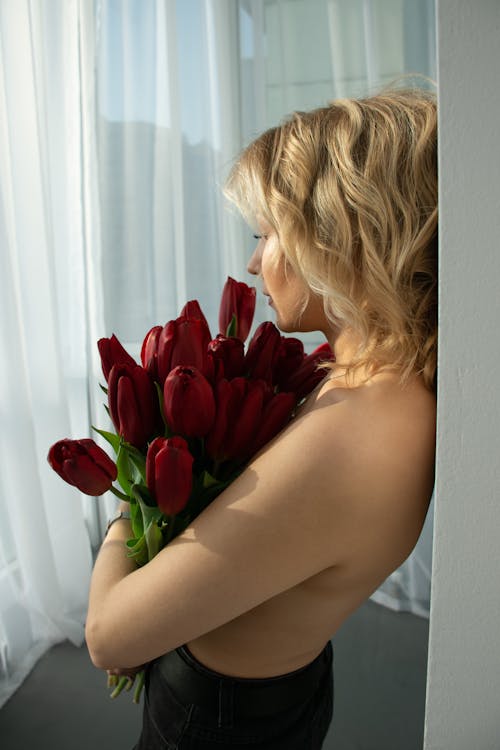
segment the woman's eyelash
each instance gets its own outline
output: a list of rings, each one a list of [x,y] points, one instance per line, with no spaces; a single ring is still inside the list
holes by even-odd
[[[268,235],[264,234],[253,234],[254,239],[259,240],[263,239],[266,240],[268,239]]]

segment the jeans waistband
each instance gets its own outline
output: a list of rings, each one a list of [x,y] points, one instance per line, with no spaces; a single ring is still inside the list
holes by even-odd
[[[278,712],[287,710],[313,696],[320,684],[322,679],[331,669],[333,654],[331,642],[328,642],[324,649],[311,663],[296,671],[275,677],[259,679],[239,678],[223,675],[213,671],[198,662],[184,645],[179,648],[159,658],[156,662],[158,668],[178,700],[187,705],[193,704],[215,715],[219,715],[229,710],[234,716],[247,717],[268,716]]]

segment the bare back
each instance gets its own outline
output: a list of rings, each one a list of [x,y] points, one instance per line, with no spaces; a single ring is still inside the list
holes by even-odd
[[[344,621],[411,552],[421,531],[433,486],[435,433],[435,398],[417,378],[402,389],[394,375],[383,374],[356,388],[341,388],[333,381],[327,381],[309,398],[288,428],[262,451],[254,463],[259,476],[274,472],[286,479],[289,469],[287,451],[280,449],[292,440],[301,444],[305,462],[313,466],[306,496],[294,497],[291,488],[289,508],[283,506],[281,513],[290,513],[290,523],[294,524],[294,504],[308,505],[308,514],[318,522],[318,534],[304,533],[301,547],[291,551],[289,564],[293,565],[294,556],[314,555],[318,545],[329,546],[324,552],[332,565],[221,626],[189,642],[188,646],[195,657],[208,667],[225,674],[242,677],[267,677],[292,671],[311,661]]]

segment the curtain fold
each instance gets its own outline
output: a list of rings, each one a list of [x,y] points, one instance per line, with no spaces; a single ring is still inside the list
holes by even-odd
[[[74,492],[61,483],[45,462],[49,445],[57,439],[71,433],[74,426],[70,405],[72,391],[86,392],[86,324],[77,305],[83,294],[80,257],[81,221],[79,197],[80,125],[78,58],[78,3],[67,2],[50,19],[38,3],[8,0],[0,5],[0,159],[1,163],[0,242],[2,257],[0,335],[2,357],[1,390],[2,448],[0,458],[0,479],[2,524],[0,532],[0,647],[2,658],[0,705],[9,697],[42,652],[53,643],[66,638],[80,645],[83,639],[83,623],[91,564],[91,551],[82,506]]]
[[[150,326],[176,316],[187,299],[199,298],[209,321],[215,328],[219,293],[227,273],[241,277],[245,267],[241,224],[224,206],[220,188],[231,161],[240,149],[237,5],[230,0],[160,0],[143,5],[98,1],[99,37],[96,52],[96,112],[103,273],[105,335],[115,332],[120,339],[137,349]],[[140,78],[129,60],[140,61]]]

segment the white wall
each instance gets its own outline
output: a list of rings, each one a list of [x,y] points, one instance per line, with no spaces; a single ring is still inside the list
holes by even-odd
[[[438,441],[435,526],[426,717],[425,750],[500,750],[500,183],[500,0],[438,0],[438,73],[440,116],[440,349],[438,407]]]

